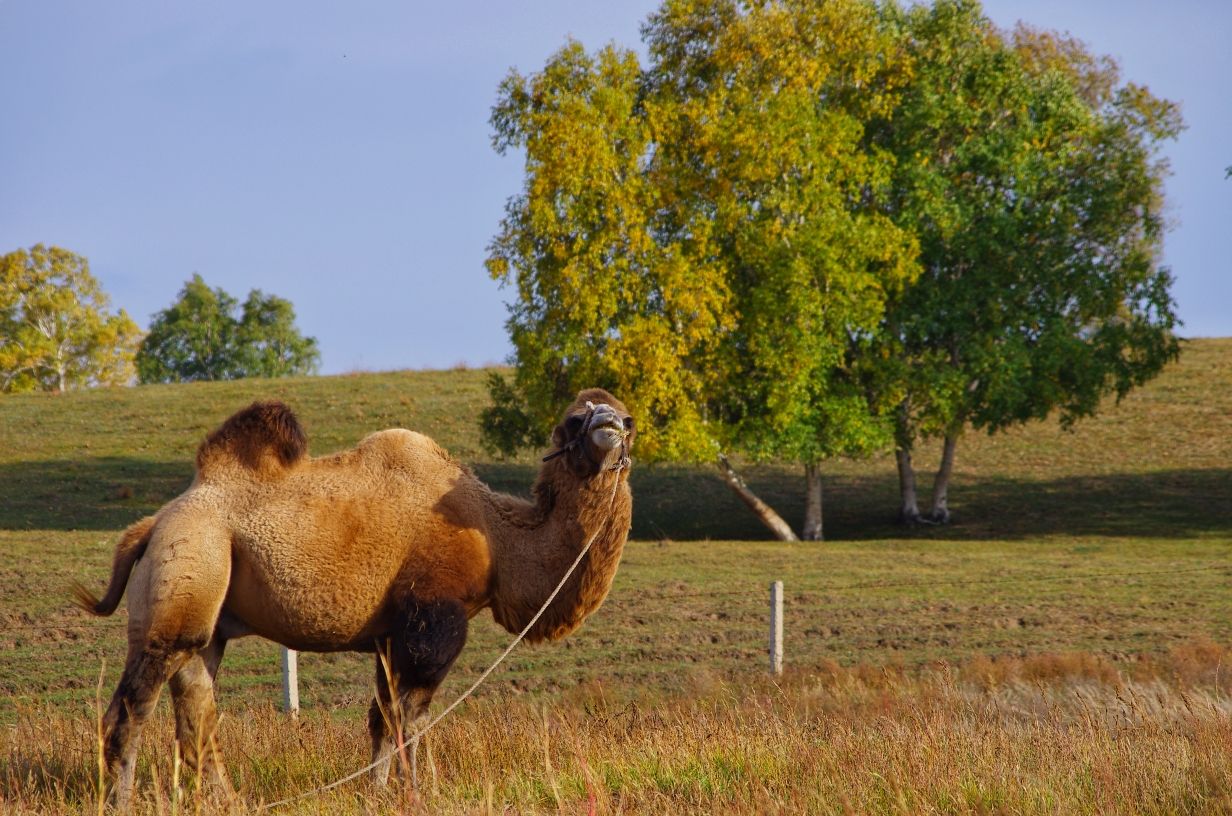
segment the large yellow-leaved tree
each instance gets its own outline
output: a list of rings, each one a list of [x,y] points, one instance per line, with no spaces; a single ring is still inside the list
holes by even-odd
[[[513,381],[492,379],[493,406],[484,417],[485,435],[496,448],[538,442],[561,406],[580,386],[603,385],[622,395],[643,422],[639,452],[654,458],[707,460],[731,450],[752,458],[797,461],[806,473],[805,538],[821,538],[821,462],[836,455],[859,455],[889,443],[889,424],[872,410],[847,362],[851,348],[879,326],[887,300],[915,275],[915,242],[875,206],[890,176],[890,157],[866,145],[863,122],[887,110],[906,74],[871,2],[739,4],[730,0],[668,1],[642,29],[651,58],[644,68],[633,53],[611,46],[592,54],[570,42],[533,75],[509,74],[492,115],[497,149],[525,151],[525,181],[490,248],[489,270],[515,291],[508,326],[515,350]],[[729,481],[782,539],[795,537],[789,526],[749,494],[729,470]]]

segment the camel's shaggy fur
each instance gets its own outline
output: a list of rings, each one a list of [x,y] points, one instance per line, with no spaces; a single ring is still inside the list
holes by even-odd
[[[468,620],[486,607],[503,627],[516,632],[530,620],[587,541],[596,538],[580,568],[527,637],[533,641],[564,637],[604,601],[617,568],[632,518],[627,459],[635,431],[626,407],[602,389],[582,391],[554,432],[553,443],[568,452],[542,465],[530,502],[493,492],[425,435],[401,429],[376,432],[351,450],[320,458],[308,457],[306,436],[290,409],[279,403],[254,403],[207,436],[196,456],[196,479],[185,493],[125,531],[116,548],[111,580],[102,600],[78,586],[77,602],[93,614],[110,615],[128,585],[128,655],[123,675],[105,717],[105,752],[117,805],[124,809],[131,794],[138,734],[165,681],[170,681],[182,756],[228,792],[215,737],[214,679],[227,639],[254,633],[301,651],[375,651],[377,692],[369,717],[379,783],[385,781],[396,733],[388,724],[400,706],[391,704],[390,679],[414,720],[425,715],[431,697],[465,643]]]

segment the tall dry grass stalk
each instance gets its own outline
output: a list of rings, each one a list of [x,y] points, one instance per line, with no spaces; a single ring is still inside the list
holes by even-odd
[[[1168,658],[1119,663],[1085,653],[905,670],[868,666],[846,669],[830,665],[777,682],[757,676],[742,684],[700,680],[691,694],[660,698],[592,683],[551,700],[485,698],[445,721],[431,734],[430,771],[415,799],[396,786],[377,792],[363,780],[300,804],[286,812],[343,813],[623,813],[1092,813],[1232,813],[1232,690],[1224,648],[1209,643],[1178,649]],[[269,708],[234,710],[222,720],[221,736],[239,799],[225,807],[198,795],[191,776],[183,800],[177,796],[172,722],[165,709],[150,722],[138,773],[137,812],[226,812],[257,813],[261,803],[300,793],[348,773],[367,761],[367,737],[361,721],[305,710],[297,722]],[[0,763],[0,811],[8,813],[78,813],[95,807],[96,734],[89,717],[48,708],[27,708],[6,735]]]

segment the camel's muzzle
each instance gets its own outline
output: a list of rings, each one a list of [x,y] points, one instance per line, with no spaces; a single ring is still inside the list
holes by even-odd
[[[627,433],[620,418],[612,407],[606,404],[600,404],[594,408],[585,432],[589,437],[590,442],[597,448],[605,451],[615,449],[623,443]]]

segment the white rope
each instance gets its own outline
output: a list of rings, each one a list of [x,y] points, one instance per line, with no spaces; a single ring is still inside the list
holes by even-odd
[[[421,729],[401,743],[392,753],[396,755],[424,735],[448,715],[473,693],[506,658],[523,639],[551,604],[585,556],[606,525],[601,525],[592,535],[539,610],[504,651],[463,694]],[[257,812],[268,810],[294,803],[333,789],[364,775],[385,760],[379,758],[349,775],[328,784],[297,795],[259,806]],[[617,472],[609,507],[609,523],[620,484],[620,478]]]

